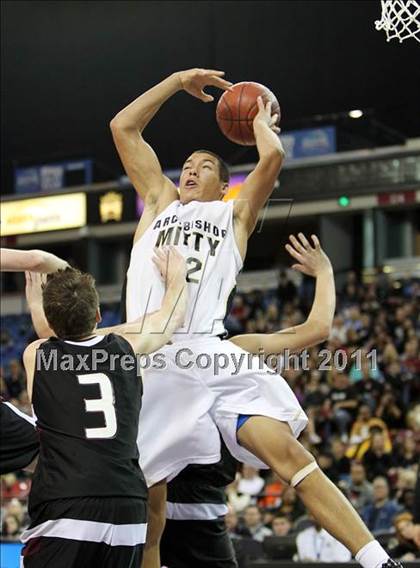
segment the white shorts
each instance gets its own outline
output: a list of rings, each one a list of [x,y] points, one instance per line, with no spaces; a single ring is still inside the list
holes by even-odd
[[[267,416],[289,424],[294,436],[298,437],[307,424],[307,417],[294,394],[285,380],[247,352],[228,341],[206,336],[205,338],[167,345],[159,351],[161,368],[151,366],[143,371],[144,393],[140,416],[138,441],[141,466],[149,486],[165,479],[170,480],[189,464],[202,464],[215,463],[220,460],[220,432],[231,454],[239,461],[261,468],[268,467],[237,442],[237,420],[239,414]]]

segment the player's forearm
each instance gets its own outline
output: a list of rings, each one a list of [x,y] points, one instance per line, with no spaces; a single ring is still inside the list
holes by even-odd
[[[335,311],[336,301],[336,297],[334,275],[332,268],[329,267],[322,270],[316,277],[315,295],[313,304],[307,320],[309,322],[314,323],[322,329],[323,333],[329,335],[331,331]]]
[[[142,132],[147,125],[156,114],[162,105],[172,96],[182,88],[178,73],[174,73],[141,95],[118,113],[111,122],[111,128],[130,129],[134,129]]]
[[[184,325],[184,321],[187,304],[187,289],[185,279],[168,288],[164,297],[160,312],[161,324],[162,322],[161,328],[167,339],[168,342],[175,331]]]
[[[68,266],[67,262],[50,253],[40,250],[34,250],[26,251],[10,249],[1,249],[1,271],[25,271],[45,273],[49,273],[54,272],[60,269],[64,269]]]
[[[280,171],[281,165],[282,165],[285,153],[279,136],[263,121],[256,121],[254,124],[254,133],[260,161],[266,161],[270,163]]]
[[[36,333],[40,339],[46,339],[52,337],[56,335],[49,325],[44,312],[42,305],[34,304],[29,306],[31,315],[33,326]]]
[[[152,313],[143,315],[137,320],[133,322],[119,325],[112,328],[104,328],[97,330],[98,334],[114,332],[125,336],[130,342],[135,352],[147,354],[155,351],[169,342],[174,332],[183,325],[186,311],[187,301],[187,294],[185,281],[177,285],[171,286],[167,291],[165,295],[160,309]]]

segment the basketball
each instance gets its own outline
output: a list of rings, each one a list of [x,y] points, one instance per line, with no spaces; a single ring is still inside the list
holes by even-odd
[[[264,103],[272,101],[272,115],[278,114],[277,125],[280,120],[280,107],[276,97],[268,88],[261,84],[254,82],[241,82],[234,85],[229,91],[225,91],[217,104],[216,115],[217,122],[222,132],[228,139],[237,144],[247,146],[256,145],[253,129],[253,120],[258,111],[257,97],[261,96]]]

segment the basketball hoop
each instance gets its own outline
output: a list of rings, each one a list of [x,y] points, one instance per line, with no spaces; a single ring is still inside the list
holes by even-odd
[[[375,21],[376,30],[385,30],[388,43],[391,39],[398,38],[400,43],[407,39],[412,37],[420,43],[420,4],[415,0],[381,0],[382,9],[381,20]]]

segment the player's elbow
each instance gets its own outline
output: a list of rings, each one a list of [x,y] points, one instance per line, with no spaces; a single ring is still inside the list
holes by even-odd
[[[115,133],[120,131],[123,130],[123,126],[124,122],[120,117],[118,113],[112,119],[109,124],[109,126],[112,132]]]
[[[317,337],[317,343],[321,343],[325,341],[330,337],[331,331],[331,325],[326,322],[325,322],[319,321],[321,322],[316,322],[315,326]]]
[[[112,118],[109,124],[111,131],[114,136],[118,136],[120,133],[124,133],[130,130],[136,130],[135,126],[128,121],[124,115],[120,112]]]

